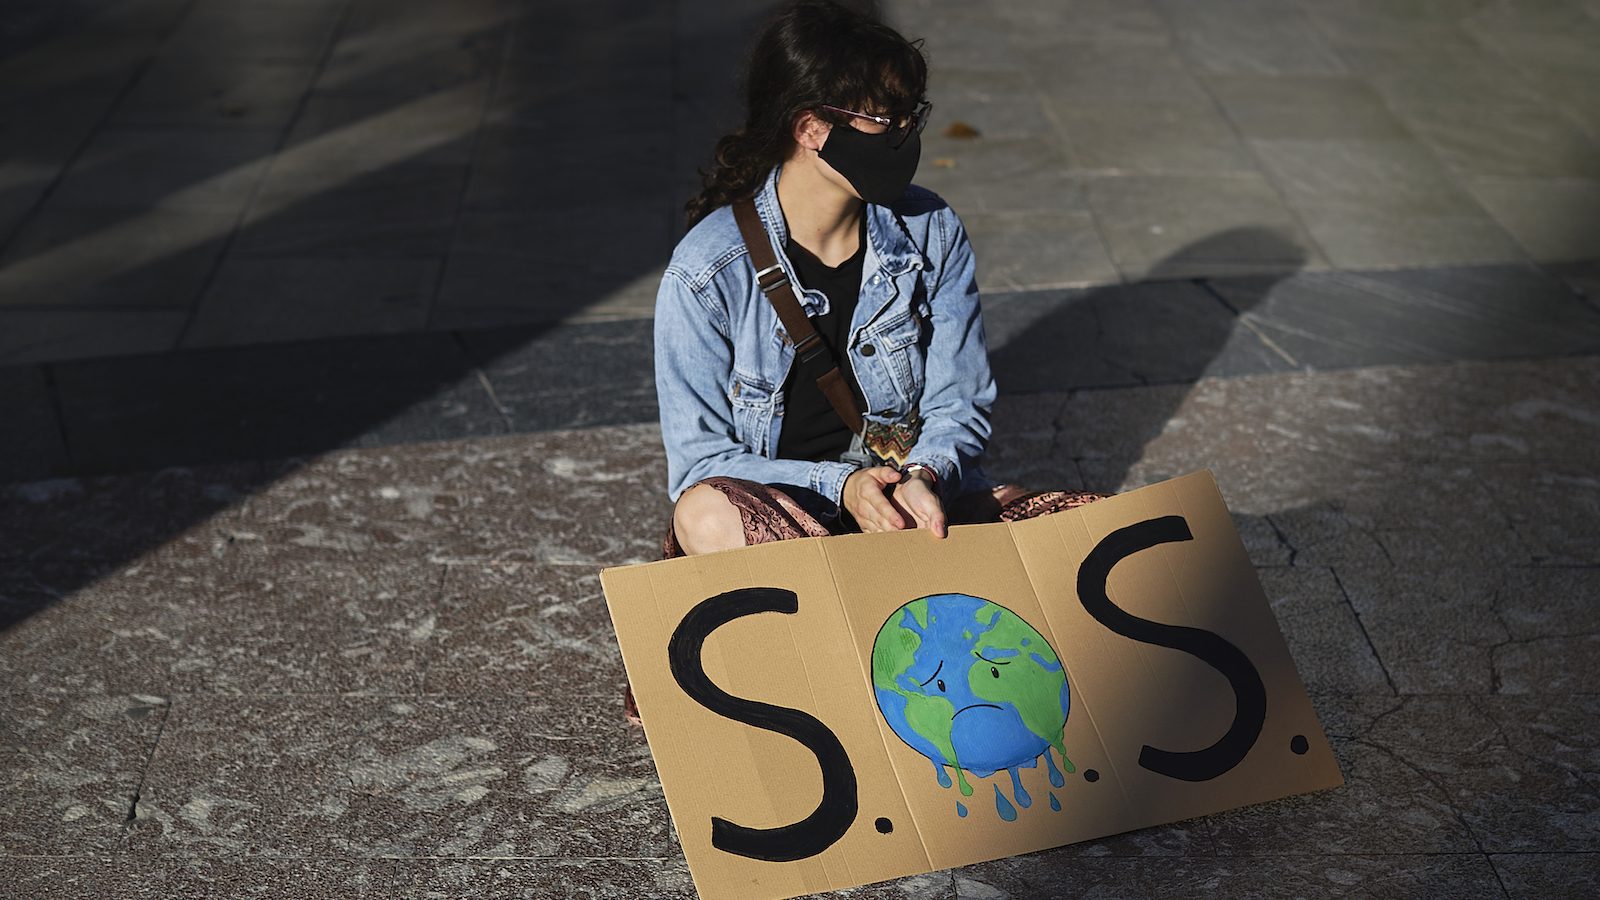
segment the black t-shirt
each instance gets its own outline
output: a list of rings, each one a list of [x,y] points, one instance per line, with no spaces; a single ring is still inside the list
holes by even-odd
[[[797,355],[784,386],[784,416],[777,449],[778,458],[808,460],[837,460],[850,446],[852,435],[815,382],[829,370],[828,355],[819,354],[807,365]],[[859,296],[866,245],[865,220],[863,215],[858,251],[837,267],[830,267],[791,239],[784,247],[802,287],[821,292],[830,300],[827,314],[810,317],[823,343],[831,350],[860,410],[867,407],[845,351]]]

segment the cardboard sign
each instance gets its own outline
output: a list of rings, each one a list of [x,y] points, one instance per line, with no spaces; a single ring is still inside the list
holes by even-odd
[[[785,541],[716,554],[606,570],[601,579],[668,804],[696,884],[703,898],[786,898],[1023,853],[1340,785],[1341,775],[1251,565],[1210,474],[1203,471],[1065,512],[1017,523],[956,527],[943,542],[922,531]]]

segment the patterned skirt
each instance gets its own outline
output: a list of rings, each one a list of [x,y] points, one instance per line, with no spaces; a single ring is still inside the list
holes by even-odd
[[[791,494],[773,486],[736,478],[712,477],[700,482],[723,493],[741,513],[746,546],[791,538],[818,537],[858,532],[851,524],[839,518],[824,522]],[[1105,498],[1103,494],[1079,491],[1054,491],[1030,492],[1012,485],[1001,485],[988,492],[964,495],[950,504],[946,514],[950,525],[1019,521],[1084,505]],[[685,556],[669,522],[663,545],[663,560]]]

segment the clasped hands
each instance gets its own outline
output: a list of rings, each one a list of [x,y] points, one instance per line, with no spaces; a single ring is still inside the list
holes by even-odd
[[[938,538],[946,537],[946,515],[932,479],[923,471],[915,469],[907,475],[887,465],[860,469],[848,476],[843,491],[843,506],[853,517],[864,533],[883,532],[915,528],[927,528]]]

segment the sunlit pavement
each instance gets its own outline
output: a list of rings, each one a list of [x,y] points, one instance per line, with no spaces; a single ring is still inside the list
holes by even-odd
[[[0,46],[0,411],[0,695],[0,894],[44,897],[693,896],[647,748],[620,713],[621,667],[596,575],[600,567],[654,559],[669,509],[650,372],[650,301],[693,174],[729,109],[730,63],[758,6],[378,1],[71,3],[18,18]],[[1600,113],[1593,3],[891,3],[906,32],[928,37],[936,110],[919,179],[947,196],[974,233],[998,380],[993,473],[1034,485],[1127,489],[1204,467],[1216,473],[1345,773],[1343,789],[848,893],[854,897],[1255,896],[1553,897],[1593,895],[1600,833],[1600,463]],[[956,120],[978,138],[933,135]]]

